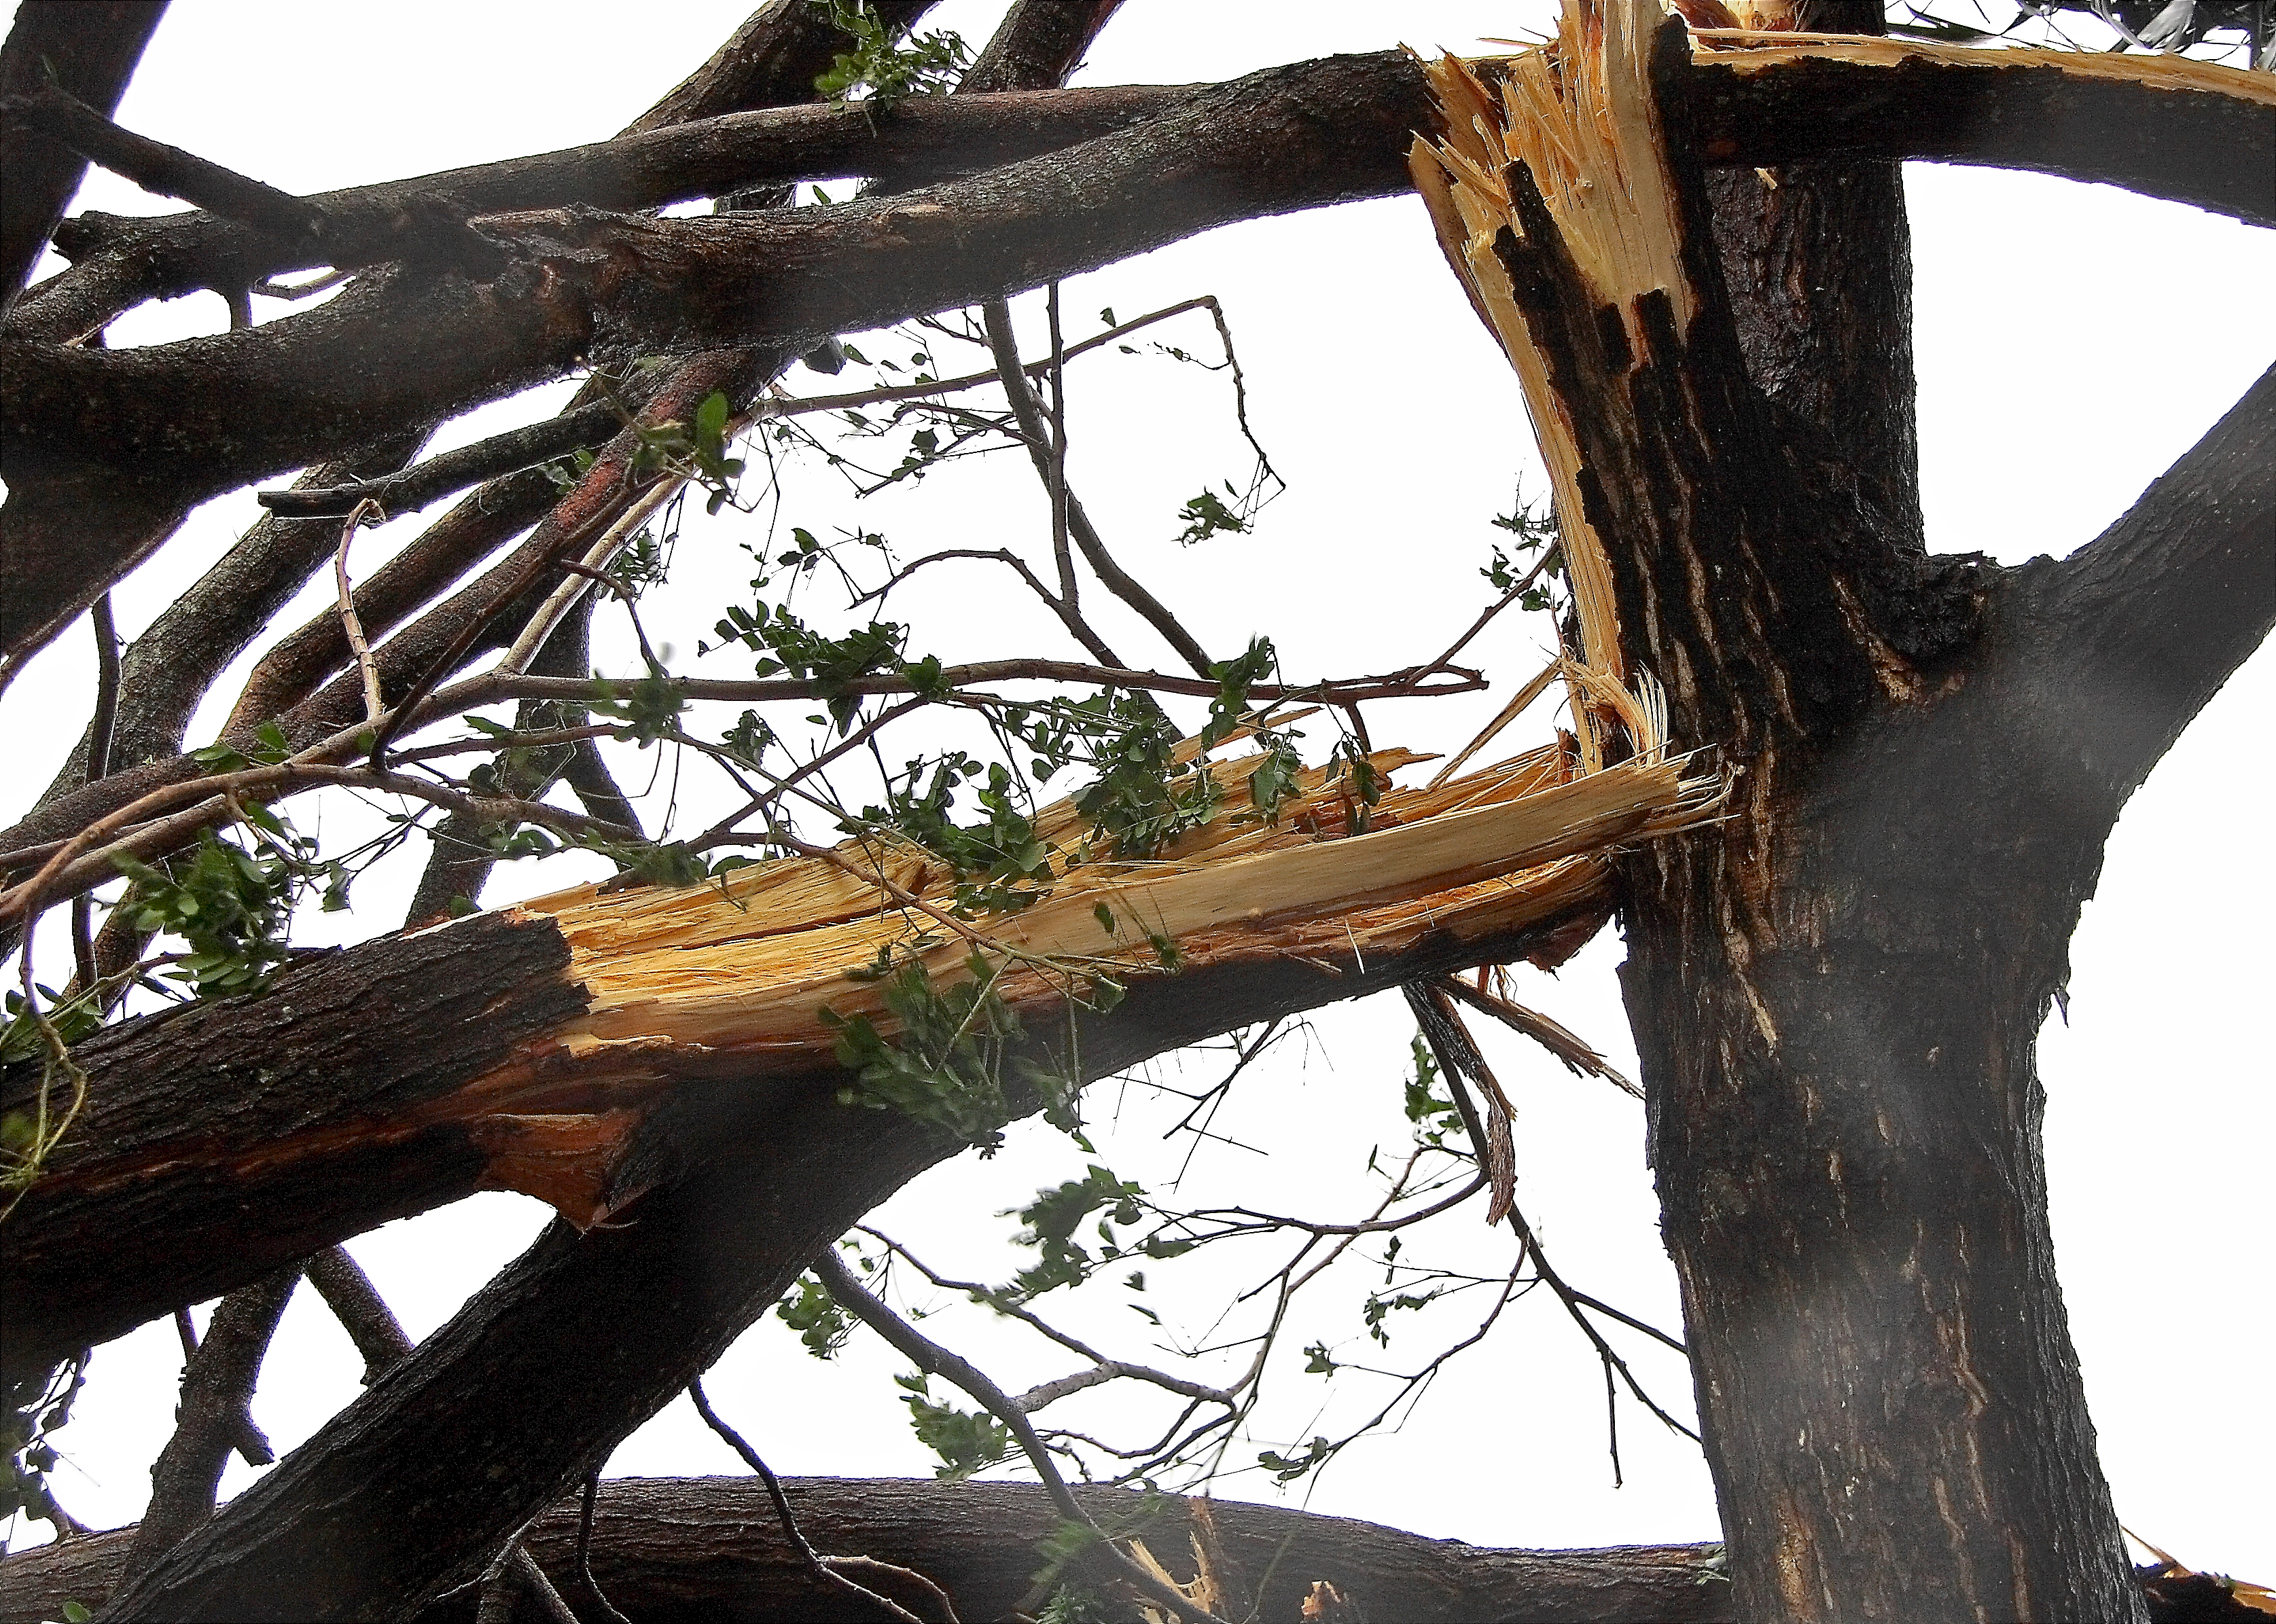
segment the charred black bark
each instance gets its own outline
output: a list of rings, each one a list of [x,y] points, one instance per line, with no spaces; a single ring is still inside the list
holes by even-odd
[[[2002,570],[1977,560],[1922,558],[1868,488],[1841,480],[1752,388],[1737,344],[1749,299],[1774,321],[1782,290],[1758,285],[1741,297],[1741,326],[1722,315],[1721,274],[1762,276],[1769,260],[1705,253],[1705,196],[1680,133],[1671,138],[1703,313],[1686,335],[1658,321],[1636,364],[1593,339],[1585,296],[1550,253],[1507,244],[1521,299],[1562,366],[1588,463],[1589,515],[1611,551],[1629,656],[1665,681],[1674,736],[1725,750],[1741,818],[1660,845],[1627,863],[1625,989],[1641,1049],[1665,1233],[1682,1286],[1701,1414],[1729,1542],[1737,1616],[1793,1620],[2120,1619],[2143,1616],[2100,1471],[2054,1275],[2032,1047],[2122,796],[2269,623],[2270,388],[2266,381],[2125,521],[2072,564]],[[2128,669],[2126,766],[2091,772],[2109,722],[2096,700],[2101,657]],[[2138,571],[2175,596],[2162,611],[2107,590],[2109,577]],[[2200,612],[2217,623],[2201,654],[2187,625]]]

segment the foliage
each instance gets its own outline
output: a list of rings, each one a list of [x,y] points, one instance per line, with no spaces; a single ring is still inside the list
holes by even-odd
[[[121,854],[112,861],[133,884],[119,909],[136,929],[179,936],[189,947],[165,974],[193,985],[197,997],[210,998],[259,989],[290,956],[287,937],[295,891],[332,865],[317,863],[315,842],[292,835],[266,809],[247,807],[248,821],[269,837],[256,853],[206,830],[191,851],[160,868]]]
[[[1003,1142],[1002,1127],[1014,1114],[1005,1089],[1005,1066],[1023,1031],[1020,1021],[996,989],[1000,970],[975,950],[966,960],[967,978],[937,988],[922,958],[912,957],[895,969],[882,962],[876,968],[884,1004],[900,1029],[898,1041],[888,1041],[864,1014],[848,1017],[825,1007],[820,1019],[837,1034],[836,1058],[858,1081],[838,1091],[841,1104],[897,1110],[990,1153]],[[1018,1082],[1041,1099],[1045,1119],[1071,1134],[1078,1130],[1070,1082],[1023,1058],[1014,1063]]]
[[[920,1441],[939,1456],[942,1464],[935,1469],[937,1478],[951,1481],[960,1480],[1008,1459],[1015,1446],[1008,1428],[986,1412],[967,1412],[930,1399],[927,1375],[896,1375],[895,1384],[904,1389],[903,1401],[910,1409],[912,1427]]]
[[[799,1333],[800,1343],[814,1357],[828,1360],[842,1348],[852,1335],[855,1322],[838,1303],[820,1280],[809,1273],[801,1275],[793,1289],[778,1303],[775,1311],[779,1319]]]
[[[1495,544],[1489,563],[1479,571],[1498,593],[1507,593],[1519,587],[1521,580],[1538,567],[1541,578],[1560,578],[1564,572],[1559,523],[1553,509],[1544,504],[1524,505],[1521,487],[1509,513],[1493,516],[1492,525],[1510,533],[1513,540],[1508,545]],[[1555,605],[1545,585],[1537,578],[1520,594],[1520,608],[1532,611],[1551,610]]]
[[[873,110],[885,110],[911,95],[932,94],[951,88],[970,62],[969,50],[961,36],[952,31],[930,31],[896,43],[889,28],[864,0],[813,0],[817,8],[825,11],[831,24],[852,40],[851,49],[836,54],[831,67],[815,80],[816,93],[846,107],[859,106]]]

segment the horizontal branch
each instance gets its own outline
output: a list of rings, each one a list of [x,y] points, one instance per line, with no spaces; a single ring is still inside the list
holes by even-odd
[[[1288,1508],[1215,1499],[1210,1507],[1225,1556],[1262,1585],[1258,1618],[1295,1620],[1315,1582],[1324,1580],[1366,1605],[1369,1617],[1409,1624],[1472,1624],[1479,1619],[1589,1620],[1591,1624],[1718,1624],[1728,1618],[1729,1586],[1706,1581],[1714,1545],[1634,1546],[1559,1552],[1485,1548]],[[741,1477],[604,1480],[598,1497],[590,1552],[595,1578],[613,1604],[636,1620],[744,1624],[779,1619],[851,1619],[779,1538],[753,1533],[774,1521],[762,1484]],[[1058,1515],[1040,1485],[993,1482],[952,1484],[893,1479],[787,1478],[782,1484],[802,1531],[825,1547],[896,1562],[926,1575],[948,1591],[967,1620],[1006,1617],[1029,1589],[1037,1563],[1034,1548],[1056,1531]],[[57,1617],[65,1598],[98,1606],[117,1590],[131,1530],[34,1550],[0,1560],[0,1613],[11,1618]],[[567,1502],[540,1517],[526,1538],[541,1567],[558,1577],[573,1562],[578,1507]],[[1167,1496],[1141,1536],[1164,1554],[1187,1550],[1188,1501]],[[1138,1513],[1138,1497],[1129,1491],[1078,1488],[1075,1498],[1093,1518],[1119,1527]],[[459,1624],[466,1613],[445,1602],[416,1613],[412,1624]]]
[[[625,426],[624,413],[614,403],[603,400],[444,453],[402,472],[350,485],[261,491],[257,500],[273,514],[284,517],[345,517],[367,501],[376,502],[389,518],[413,512],[466,487],[605,443]]]
[[[19,5],[0,56],[0,94],[19,95],[53,85],[106,114],[115,108],[164,9],[164,0],[84,0],[77,4]],[[86,171],[80,155],[50,141],[11,140],[0,147],[0,319],[6,318]]]
[[[982,684],[1022,681],[1047,681],[1214,698],[1223,691],[1216,681],[1167,673],[1044,659],[1011,659],[942,667],[937,680],[922,684],[906,676],[883,674],[830,682],[796,678],[738,679],[664,678],[666,690],[687,699],[745,702],[808,699],[835,694],[896,694],[967,690]],[[1276,702],[1309,700],[1342,704],[1401,698],[1430,698],[1478,691],[1488,685],[1481,674],[1466,668],[1445,668],[1442,672],[1416,667],[1377,676],[1324,680],[1312,684],[1256,684],[1245,690],[1250,700]],[[602,695],[594,678],[477,677],[449,691],[452,706],[462,710],[510,698],[589,701]]]
[[[1687,88],[1704,162],[1762,167],[1815,159],[1925,160],[2027,170],[2111,185],[2266,225],[2276,224],[2276,76],[2173,57],[2057,49],[1955,47],[1883,38],[1812,36],[1709,30],[1697,32]]]
[[[254,230],[220,214],[203,212],[147,220],[86,215],[62,229],[59,245],[87,263],[31,291],[11,336],[62,342],[126,295],[132,303],[323,265],[353,266],[405,257],[421,249],[414,225],[576,204],[630,212],[730,193],[766,184],[852,177],[876,178],[898,191],[1076,144],[1155,116],[1192,91],[1190,87],[1113,87],[912,98],[886,112],[822,104],[768,108],[627,133],[605,142],[370,186],[338,190],[297,200],[333,223],[323,244]],[[140,271],[132,285],[98,276],[95,265],[125,262]]]
[[[1405,145],[1431,116],[1415,64],[1390,54],[1301,63],[1194,93],[1144,124],[957,182],[828,208],[665,220],[574,208],[489,216],[481,228],[515,263],[492,283],[429,274],[383,276],[318,309],[237,334],[114,353],[24,343],[0,346],[9,479],[80,488],[130,465],[181,507],[263,476],[322,460],[392,426],[434,420],[589,363],[699,347],[770,344],[800,352],[823,337],[1002,296],[1092,269],[1221,223],[1406,190]],[[1704,53],[1687,72],[1699,149],[1715,162],[1752,164],[1841,151],[2029,165],[2265,218],[2272,122],[2265,76],[2189,64],[2021,49],[1993,51],[1842,41]],[[82,541],[73,548],[30,533],[72,508],[58,501],[27,513],[10,540],[11,555],[42,559],[42,575],[0,567],[0,593],[34,608],[5,650],[52,630],[52,614],[88,601],[134,560]]]

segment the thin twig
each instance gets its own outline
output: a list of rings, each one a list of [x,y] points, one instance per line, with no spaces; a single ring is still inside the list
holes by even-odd
[[[811,1265],[832,1298],[928,1374],[940,1374],[977,1401],[1006,1428],[1027,1457],[1062,1517],[1091,1530],[1118,1567],[1118,1575],[1157,1603],[1199,1624],[1225,1623],[1142,1567],[1109,1538],[1077,1502],[1030,1422],[1016,1402],[977,1367],[922,1334],[858,1282],[833,1248],[825,1248]]]
[[[597,1466],[586,1477],[582,1494],[578,1531],[573,1553],[573,1573],[577,1582],[584,1591],[586,1599],[602,1616],[603,1624],[631,1624],[603,1593],[590,1570],[590,1547],[601,1470]]]
[[[378,502],[368,497],[358,502],[346,516],[333,559],[338,616],[345,639],[361,673],[367,721],[376,726],[386,708],[378,669],[354,606],[353,588],[348,571],[348,555],[353,534],[368,519],[383,522],[387,516]]]
[[[690,1380],[687,1391],[702,1419],[723,1441],[726,1442],[761,1479],[769,1494],[785,1539],[802,1564],[818,1578],[871,1601],[895,1619],[909,1624],[925,1624],[922,1620],[896,1602],[845,1576],[832,1567],[832,1560],[816,1552],[800,1528],[778,1477],[737,1431],[719,1416],[709,1401],[699,1377]],[[947,1598],[936,1584],[925,1579],[925,1586],[945,1605]],[[906,1569],[895,1570],[912,1578],[921,1577]]]
[[[98,664],[98,690],[83,769],[83,782],[93,782],[109,774],[120,687],[120,657],[110,594],[105,591],[90,608],[90,622],[95,637]],[[72,898],[72,934],[78,980],[75,993],[94,989],[101,977],[92,934],[91,900],[83,893]]]
[[[542,465],[605,442],[624,427],[622,412],[613,403],[603,400],[439,455],[398,472],[348,485],[257,491],[256,501],[278,517],[315,517],[347,514],[365,501],[376,502],[395,517],[415,511],[469,486]],[[273,297],[301,297],[303,291],[296,289]],[[309,291],[323,283],[308,283]]]
[[[1150,624],[1202,677],[1210,677],[1211,662],[1199,644],[1167,608],[1111,556],[1072,490],[1066,490],[1061,481],[1068,531],[1104,584]],[[1006,396],[1036,472],[1051,489],[1051,438],[1035,390],[1020,363],[1008,306],[998,299],[982,306],[983,319]]]

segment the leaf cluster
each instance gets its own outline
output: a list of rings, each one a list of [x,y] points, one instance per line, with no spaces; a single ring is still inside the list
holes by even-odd
[[[1116,1229],[1134,1227],[1146,1220],[1145,1192],[1137,1182],[1119,1179],[1104,1165],[1089,1164],[1084,1177],[1038,1191],[1035,1200],[1012,1212],[1026,1226],[1014,1237],[1016,1243],[1036,1249],[1038,1261],[1016,1274],[1013,1285],[1001,1295],[1007,1303],[1029,1302],[1058,1288],[1080,1283],[1098,1267],[1134,1254],[1163,1260],[1191,1250],[1191,1243],[1157,1232],[1133,1246],[1117,1235]],[[1086,1219],[1103,1211],[1095,1232],[1102,1248],[1096,1257],[1074,1237]]]
[[[897,42],[884,20],[862,0],[814,0],[817,9],[825,11],[831,24],[850,39],[850,49],[835,54],[831,67],[815,79],[816,92],[844,107],[858,105],[875,110],[885,110],[911,95],[935,94],[952,88],[971,60],[968,48],[960,35],[951,30],[929,31]]]
[[[921,1442],[940,1457],[942,1464],[936,1468],[936,1478],[945,1481],[960,1481],[1007,1459],[1015,1448],[1008,1427],[986,1412],[967,1412],[930,1399],[927,1375],[896,1375],[893,1381],[904,1390],[903,1401],[910,1409],[912,1426]]]
[[[975,951],[966,961],[968,978],[937,987],[922,959],[911,958],[896,968],[877,964],[883,1003],[901,1027],[898,1041],[888,1041],[866,1014],[848,1017],[826,1006],[819,1014],[823,1024],[837,1032],[836,1058],[857,1080],[838,1091],[840,1103],[874,1109],[892,1108],[990,1153],[1003,1143],[1002,1128],[1014,1114],[1005,1091],[1005,1069],[1012,1049],[1023,1034],[1020,1020],[996,989],[998,970]],[[1072,1086],[1030,1062],[1020,1064],[1019,1080],[1042,1096],[1046,1119],[1070,1133],[1075,1130]]]

